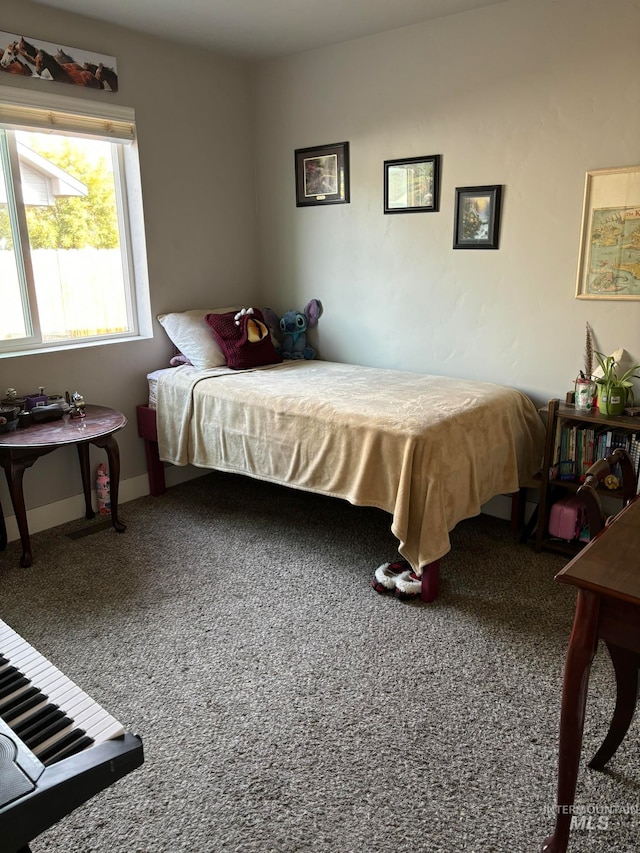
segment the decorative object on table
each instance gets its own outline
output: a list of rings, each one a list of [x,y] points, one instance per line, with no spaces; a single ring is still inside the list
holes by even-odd
[[[640,363],[635,363],[621,373],[620,360],[625,350],[620,350],[612,355],[606,356],[602,353],[597,351],[595,353],[601,375],[595,375],[595,381],[598,387],[598,407],[601,414],[617,416],[622,415],[628,403],[633,406],[633,387],[632,378],[640,378]]]
[[[18,406],[12,406],[0,405],[0,433],[12,431],[16,429],[19,423],[18,416],[20,410]]]
[[[71,407],[70,406],[62,395],[58,394],[49,395],[49,404],[56,404],[62,409],[63,413],[69,412]]]
[[[426,156],[384,161],[384,213],[435,212],[439,211],[440,179],[440,167],[441,155]]]
[[[296,207],[342,203],[349,203],[350,198],[349,179],[349,142],[344,142],[295,150]]]
[[[31,394],[27,394],[25,397],[24,409],[27,411],[31,411],[38,406],[43,406],[47,405],[49,401],[47,395],[43,393],[35,393]]]
[[[110,515],[111,511],[110,496],[110,480],[105,463],[101,463],[98,467],[96,474],[96,489],[99,515]]]
[[[66,401],[69,405],[71,407],[69,413],[72,419],[84,418],[85,414],[84,410],[86,404],[83,395],[76,391],[70,396],[68,390],[65,394]]]
[[[453,249],[499,249],[499,233],[501,206],[502,185],[491,185],[474,187],[460,187],[455,189],[455,212]]]
[[[269,308],[265,308],[264,315],[268,325],[278,338],[282,335],[282,340],[276,350],[285,359],[305,359],[309,360],[315,358],[315,351],[308,343],[306,333],[308,329],[316,326],[323,311],[323,305],[319,299],[311,299],[302,311],[289,310],[281,318]]]
[[[640,266],[637,248],[638,213],[640,209],[640,166],[590,171],[586,173],[581,237],[576,292],[576,298],[583,299],[640,300]]]
[[[29,412],[32,423],[41,423],[58,420],[63,418],[64,412],[62,408],[54,402],[50,404],[36,405]]]

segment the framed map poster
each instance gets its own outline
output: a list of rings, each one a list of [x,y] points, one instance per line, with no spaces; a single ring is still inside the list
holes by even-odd
[[[640,166],[590,171],[586,174],[581,240],[579,256],[576,299],[640,300]]]

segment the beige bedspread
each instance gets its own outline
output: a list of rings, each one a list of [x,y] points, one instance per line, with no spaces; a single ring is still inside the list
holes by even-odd
[[[518,390],[493,384],[313,360],[288,362],[278,366],[240,372],[221,369],[200,372],[189,366],[163,371],[158,380],[157,424],[160,459],[179,465],[185,464],[238,473],[379,508],[392,514],[391,530],[399,543],[399,551],[417,571],[450,551],[449,533],[460,520],[479,514],[481,506],[496,495],[515,491],[540,468],[544,433],[542,421],[532,401]]]

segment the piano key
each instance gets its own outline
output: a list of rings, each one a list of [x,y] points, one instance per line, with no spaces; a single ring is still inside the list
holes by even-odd
[[[19,671],[15,666],[8,666],[0,672],[0,685],[2,685],[13,678]]]
[[[60,732],[67,727],[68,719],[64,714],[60,717],[51,719],[50,723],[32,736],[23,739],[27,747],[33,750],[46,741],[49,741],[52,737]]]
[[[8,681],[6,685],[0,688],[0,699],[8,698],[12,696],[21,688],[26,686],[31,682],[24,676],[20,674],[12,678],[12,681]]]
[[[70,685],[62,682],[59,686],[45,694],[38,690],[38,700],[37,704],[31,703],[19,712],[10,713],[11,725],[15,726],[20,724],[26,716],[52,703],[63,704],[65,708],[72,708],[77,700],[76,697],[83,692],[74,685]],[[0,708],[0,717],[9,723],[9,718],[4,710]]]
[[[40,762],[49,766],[61,760],[74,755],[94,745],[94,741],[83,733],[77,730],[68,735],[53,745],[40,751]]]
[[[58,753],[71,742],[75,744],[84,737],[96,743],[117,737],[125,733],[121,724],[15,632],[0,620],[0,647],[6,673],[6,682],[0,682],[0,691],[3,683],[7,689],[5,695],[0,695],[0,719],[8,717],[11,727],[19,733],[29,732],[31,736],[38,737],[37,752],[51,756]],[[56,705],[66,716],[69,725],[62,727],[56,724],[56,731],[43,739],[38,736],[39,726],[45,727],[53,710]],[[73,728],[80,730],[79,736],[73,736]],[[9,666],[18,671],[18,675],[9,672]]]
[[[39,730],[50,721],[52,717],[58,718],[61,717],[66,718],[69,725],[72,722],[58,706],[52,705],[48,705],[19,724],[11,726],[14,732],[22,740],[27,742],[32,733]]]
[[[67,725],[64,729],[41,743],[31,751],[42,761],[41,755],[49,750],[54,746],[56,750],[60,748],[60,744],[66,741],[70,737],[77,739],[87,735],[86,730],[76,725]]]
[[[40,695],[40,693],[38,689],[32,686],[28,686],[19,690],[12,696],[0,702],[0,719],[2,719],[5,714],[12,714],[15,708],[16,708],[31,697],[36,697],[37,700]]]

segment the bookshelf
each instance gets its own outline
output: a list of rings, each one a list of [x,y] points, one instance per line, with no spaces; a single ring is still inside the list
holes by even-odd
[[[598,408],[589,411],[576,409],[572,403],[562,403],[556,398],[540,411],[547,419],[544,454],[540,480],[538,519],[534,543],[535,551],[551,550],[575,556],[587,543],[576,541],[568,542],[550,537],[548,531],[549,515],[553,502],[564,494],[577,491],[581,483],[581,476],[591,464],[609,453],[621,442],[629,451],[634,462],[637,481],[640,465],[640,417],[627,415],[615,416],[600,415]],[[622,490],[606,491],[606,497],[622,499]]]

